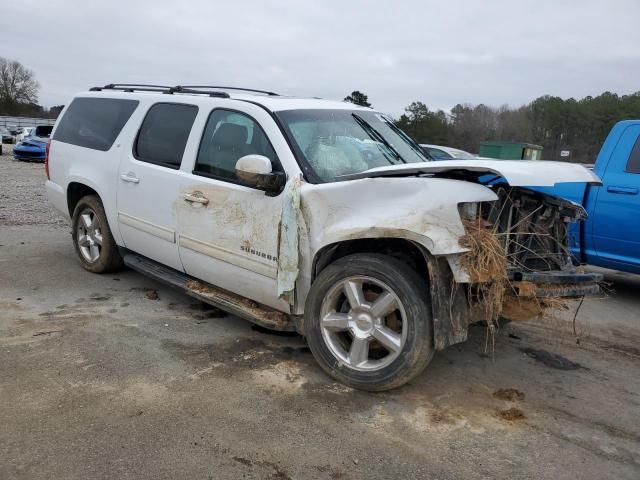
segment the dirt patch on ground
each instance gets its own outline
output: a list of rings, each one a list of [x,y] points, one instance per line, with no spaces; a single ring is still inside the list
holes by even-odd
[[[269,390],[285,393],[303,393],[301,389],[308,380],[308,378],[302,371],[301,364],[293,360],[287,360],[265,368],[253,372],[252,377],[257,384]]]
[[[510,401],[521,401],[525,399],[525,394],[517,389],[511,388],[504,389],[498,389],[493,393],[493,397],[497,398],[501,400]]]
[[[436,409],[430,413],[430,419],[433,424],[439,424],[454,425],[458,420],[457,416],[454,415],[449,411],[445,409]]]
[[[273,472],[268,478],[280,480],[291,480],[292,477],[279,465],[273,462],[265,461],[257,461],[248,459],[244,457],[238,456],[233,456],[232,459],[236,462],[245,466],[246,467],[252,467],[255,465],[268,468],[272,470]]]
[[[498,410],[496,414],[499,418],[510,422],[526,420],[526,415],[520,409],[514,408],[510,408],[505,410]]]
[[[186,362],[195,370],[190,377],[193,381],[210,377],[241,379],[252,383],[269,392],[289,394],[308,394],[307,384],[315,384],[319,378],[314,375],[315,363],[308,347],[284,345],[274,342],[268,342],[261,339],[240,338],[223,346],[199,345],[190,345],[168,340],[163,341],[163,348]]]
[[[276,344],[268,343],[261,339],[240,338],[226,345],[222,348],[211,345],[195,345],[182,343],[172,340],[166,340],[162,342],[163,349],[192,364],[201,367],[211,364],[219,364],[227,368],[256,369],[272,366],[286,362],[294,362],[304,364],[312,364],[314,361],[308,346],[284,346]]]
[[[158,292],[155,290],[149,290],[144,294],[145,298],[146,298],[150,300],[159,300]]]

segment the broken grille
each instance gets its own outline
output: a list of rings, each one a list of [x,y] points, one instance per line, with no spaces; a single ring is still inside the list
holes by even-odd
[[[487,228],[493,229],[505,251],[508,270],[525,272],[566,270],[572,267],[568,245],[568,222],[584,218],[584,210],[579,206],[564,200],[527,189],[498,187],[495,191],[499,201],[480,204],[479,217],[486,222]]]

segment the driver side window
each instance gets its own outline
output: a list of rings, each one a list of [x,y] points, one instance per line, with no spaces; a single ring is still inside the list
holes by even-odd
[[[227,179],[235,183],[243,183],[236,175],[235,166],[238,159],[246,155],[253,154],[262,155],[270,159],[275,170],[278,162],[275,152],[262,128],[250,117],[242,113],[221,109],[215,109],[210,115],[206,125],[199,149],[195,167],[193,173],[223,179]]]

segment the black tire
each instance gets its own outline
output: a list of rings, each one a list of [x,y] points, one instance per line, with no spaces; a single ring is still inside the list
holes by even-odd
[[[398,387],[406,383],[422,372],[434,355],[433,325],[429,291],[426,279],[422,278],[406,264],[388,255],[362,253],[343,257],[326,267],[313,282],[305,306],[304,329],[308,344],[317,362],[330,376],[343,383],[354,388],[371,391],[383,391]],[[389,287],[404,309],[405,319],[401,330],[407,329],[404,343],[390,363],[375,370],[363,371],[352,368],[334,354],[323,336],[321,324],[321,312],[325,297],[330,298],[331,292],[339,291],[339,285],[347,279],[359,276],[374,279]],[[347,331],[346,334],[353,339],[355,333]]]
[[[87,270],[94,273],[107,273],[117,271],[123,267],[123,261],[109,227],[103,205],[98,196],[94,195],[87,195],[79,200],[74,210],[72,218],[72,235],[75,249],[82,266]],[[83,221],[84,214],[90,215],[93,214],[91,218],[96,220],[96,226],[93,232],[94,236],[99,233],[102,243],[97,258],[91,260],[83,250],[79,242],[82,229],[86,232],[87,228]]]

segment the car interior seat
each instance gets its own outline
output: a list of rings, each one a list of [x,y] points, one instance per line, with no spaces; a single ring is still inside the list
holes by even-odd
[[[216,130],[212,138],[208,156],[211,173],[225,176],[235,178],[235,167],[237,160],[246,154],[247,150],[247,146],[248,130],[246,126],[240,125],[233,123],[223,123]]]

